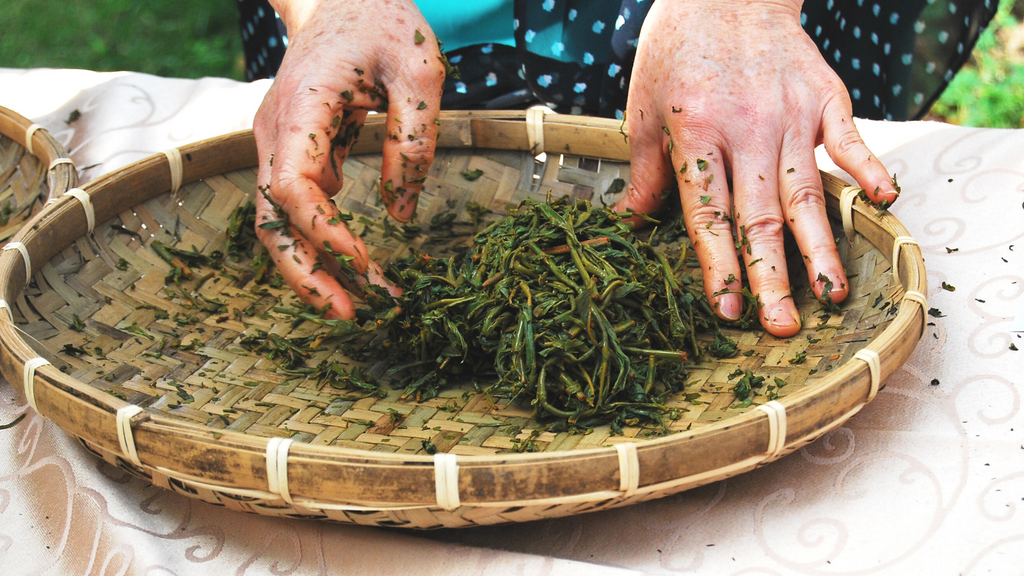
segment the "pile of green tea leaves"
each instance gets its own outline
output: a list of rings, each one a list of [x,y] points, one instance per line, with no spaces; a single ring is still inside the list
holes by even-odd
[[[679,250],[655,250],[655,246],[685,237],[685,228],[678,224],[655,227],[644,241],[623,220],[635,215],[592,206],[589,202],[549,198],[547,202],[526,201],[473,236],[470,246],[444,258],[415,253],[388,263],[386,277],[405,292],[396,299],[380,286],[366,285],[363,289],[368,308],[359,309],[355,320],[324,319],[323,310],[276,307],[272,311],[294,317],[293,323],[312,322],[322,328],[295,339],[256,331],[240,339],[241,346],[275,361],[282,371],[337,388],[382,393],[379,382],[335,359],[322,360],[316,367],[307,365],[314,352],[333,346],[352,359],[372,365],[385,362],[384,378],[405,397],[425,402],[446,388],[470,383],[493,398],[528,401],[539,420],[586,428],[598,425],[665,424],[667,398],[687,385],[687,365],[707,353],[720,358],[737,355],[737,345],[723,333],[699,281],[686,270],[686,240],[678,242]],[[265,282],[270,275],[263,249],[250,231],[251,204],[231,216],[240,223],[229,230],[227,252],[234,261],[246,255],[259,263],[259,275]],[[756,305],[746,292],[748,306],[740,327],[756,323]]]
[[[403,360],[386,371],[392,382],[404,386],[404,396],[421,400],[433,397],[442,389],[471,379],[488,382],[483,391],[494,397],[529,400],[536,417],[554,419],[585,427],[607,423],[663,422],[665,398],[683,388],[687,380],[685,364],[708,352],[721,358],[737,354],[736,344],[723,334],[699,282],[684,270],[685,252],[670,259],[633,234],[620,213],[564,198],[543,203],[529,200],[473,237],[472,249],[444,259],[417,254],[389,263],[386,276],[405,291],[395,302],[378,292],[376,313],[361,312],[360,317],[387,334],[366,352]],[[715,335],[706,351],[696,336],[701,331]]]

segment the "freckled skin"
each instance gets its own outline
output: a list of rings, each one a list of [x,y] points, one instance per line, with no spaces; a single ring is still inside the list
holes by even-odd
[[[836,288],[828,295],[837,303],[847,297],[847,281],[828,224],[813,149],[822,142],[832,159],[855,178],[876,202],[897,197],[886,168],[868,151],[852,123],[852,108],[845,88],[799,25],[800,0],[661,0],[654,4],[642,27],[631,81],[626,121],[631,147],[631,183],[620,207],[643,212],[655,212],[663,202],[659,192],[678,182],[687,228],[705,274],[706,293],[722,318],[739,317],[743,301],[738,294],[711,295],[723,289],[740,290],[741,265],[746,268],[752,292],[761,298],[761,325],[775,336],[790,336],[800,330],[800,320],[790,294],[782,234],[788,224],[803,254],[814,292],[819,298],[824,285],[818,274],[830,278]],[[742,262],[737,257],[732,232],[740,239],[740,226],[748,244],[741,247]],[[727,214],[737,211],[734,223],[713,215]],[[707,160],[703,171],[697,168],[698,159]]]
[[[295,245],[278,230],[256,230],[289,285],[306,301],[319,307],[332,305],[328,316],[350,318],[354,314],[353,303],[336,277],[324,269],[312,270],[313,257],[307,255],[300,264],[292,256],[296,254],[319,255],[325,260],[333,258],[319,248],[326,244],[353,258],[351,266],[375,283],[385,283],[378,267],[370,261],[362,240],[352,234],[343,223],[328,224],[338,211],[327,199],[343,187],[341,167],[369,110],[388,112],[387,133],[398,134],[402,126],[416,127],[418,139],[395,138],[384,143],[381,182],[401,183],[387,199],[387,208],[392,217],[404,223],[412,218],[422,185],[422,176],[433,159],[441,94],[445,71],[434,35],[412,0],[271,0],[289,30],[290,44],[278,74],[253,122],[259,156],[259,186],[267,187],[270,200],[257,196],[257,222],[274,219],[272,201],[288,214]],[[413,42],[419,32],[425,39],[419,44]],[[289,249],[278,249],[287,242]]]

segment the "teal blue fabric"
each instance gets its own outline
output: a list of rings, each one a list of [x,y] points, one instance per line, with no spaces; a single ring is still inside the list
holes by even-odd
[[[444,43],[444,50],[449,51],[471,45],[493,43],[515,46],[513,26],[514,16],[514,0],[416,0],[416,4],[431,27],[438,39]]]
[[[441,41],[452,65],[458,66],[459,76],[450,75],[445,82],[442,106],[448,109],[520,107],[537,99],[559,112],[621,118],[626,108],[632,65],[641,28],[654,0],[414,0]],[[840,0],[804,2],[800,23],[849,90],[856,117],[896,120],[917,118],[924,114],[970,55],[974,43],[998,8],[998,0]],[[286,30],[267,0],[237,0],[248,79],[274,77],[287,45]],[[378,15],[386,23],[387,13]]]

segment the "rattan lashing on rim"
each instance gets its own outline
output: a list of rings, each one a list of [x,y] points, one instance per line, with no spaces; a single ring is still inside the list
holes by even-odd
[[[50,366],[37,367],[33,384],[29,384],[42,410],[107,457],[151,478],[155,483],[203,497],[215,492],[222,503],[260,513],[313,515],[342,521],[421,527],[469,525],[568,514],[648,499],[736,474],[772,460],[838,426],[872,398],[887,375],[909,355],[905,338],[884,338],[885,333],[906,331],[915,318],[924,321],[925,310],[903,305],[887,329],[856,356],[861,362],[843,364],[828,377],[856,386],[856,393],[838,386],[830,392],[852,408],[830,419],[827,426],[810,426],[805,411],[818,400],[803,390],[697,431],[611,447],[550,454],[400,456],[255,438],[229,432],[214,434],[200,426],[189,426],[160,415],[130,410],[132,405],[82,385]],[[443,117],[441,145],[526,149],[538,140],[521,114],[462,114]],[[393,474],[410,475],[417,494],[387,502],[308,493],[310,466],[316,464],[324,475],[341,468],[359,469],[373,477],[389,477],[385,469],[394,469]],[[676,451],[680,442],[702,438],[712,432],[735,433],[747,440],[739,458],[682,477],[656,478],[660,463]],[[87,186],[100,222],[112,216],[110,190],[120,186],[147,184],[168,191],[174,182],[168,158],[157,156]],[[539,116],[546,149],[550,153],[621,140],[617,124],[548,116]],[[199,450],[224,453],[221,463],[239,460],[249,477],[245,486],[218,481],[216,471],[205,477],[185,472],[186,466],[170,465],[152,444],[155,438],[166,438],[170,433],[189,455]],[[238,165],[237,156],[253,157],[249,135],[235,135],[183,149],[185,183],[225,171],[224,163]],[[875,218],[872,211],[851,202],[849,221],[864,229],[882,253],[892,247],[886,242],[907,234],[893,217]],[[37,356],[22,342],[10,342],[17,335],[11,320],[0,319],[5,375]],[[532,467],[534,491],[503,488],[481,498],[480,480],[501,481],[503,471],[515,467]],[[71,203],[60,203],[47,210],[47,219],[63,218],[71,240],[87,231],[86,211]],[[1,296],[12,299],[25,283],[15,254],[6,252],[0,258]],[[904,248],[914,265],[894,270],[911,292],[924,290],[924,276],[918,253]],[[40,220],[38,233],[28,230],[17,238],[47,262],[50,258],[39,235],[54,234],[48,220]],[[361,152],[380,139],[381,128],[370,122],[364,132]],[[557,476],[577,467],[590,473],[573,487]],[[93,425],[65,421],[69,410],[88,411]],[[202,168],[200,155],[211,150],[225,157]],[[611,146],[605,157],[623,159],[629,152],[622,146]],[[831,195],[839,189],[824,176]]]

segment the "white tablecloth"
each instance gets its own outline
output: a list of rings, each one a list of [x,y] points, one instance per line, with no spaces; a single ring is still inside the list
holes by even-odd
[[[622,509],[545,522],[456,531],[417,533],[264,518],[226,511],[147,485],[97,461],[54,424],[35,415],[14,388],[0,380],[0,424],[28,411],[26,421],[0,434],[0,574],[96,575],[289,574],[732,574],[783,575],[924,574],[941,575],[1020,574],[1024,565],[1024,413],[1021,409],[1024,351],[1010,351],[1011,342],[1024,349],[1024,310],[1024,131],[963,128],[933,123],[891,123],[857,122],[869,146],[899,178],[904,194],[893,210],[922,245],[928,269],[929,303],[943,312],[903,369],[891,378],[875,400],[846,425],[796,453],[756,471],[669,498]],[[44,125],[70,151],[84,182],[158,151],[249,126],[269,82],[246,84],[221,79],[173,80],[132,73],[0,69],[0,103]],[[65,123],[75,108],[83,115],[75,123]],[[942,281],[957,287],[955,293],[942,290]],[[819,153],[821,167],[836,169]]]

